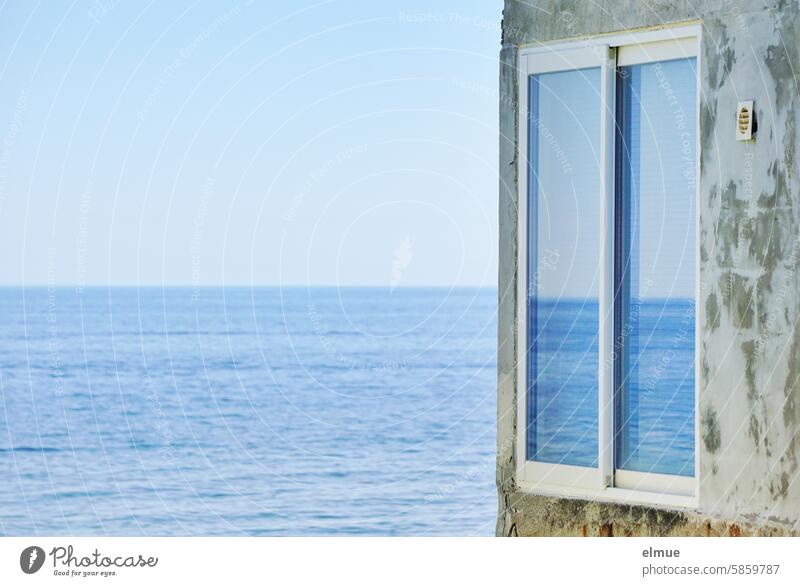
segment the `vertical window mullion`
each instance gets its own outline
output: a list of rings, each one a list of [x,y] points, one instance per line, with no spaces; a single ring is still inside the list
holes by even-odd
[[[614,183],[616,76],[616,49],[607,46],[603,49],[603,62],[601,72],[601,111],[600,152],[601,178],[600,201],[601,219],[599,308],[599,365],[598,420],[600,477],[604,486],[611,486],[613,482],[614,448],[614,369],[613,352],[614,324],[614,261],[614,211],[615,189]]]

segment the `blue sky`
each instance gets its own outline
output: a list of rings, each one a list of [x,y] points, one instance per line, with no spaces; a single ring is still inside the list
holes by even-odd
[[[336,0],[320,2],[136,2],[108,0],[57,3],[12,1],[0,6],[0,240],[0,284],[165,285],[495,285],[497,247],[497,63],[501,1],[367,2]]]

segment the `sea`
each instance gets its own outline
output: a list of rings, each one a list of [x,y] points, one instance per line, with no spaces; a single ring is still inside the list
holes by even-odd
[[[497,508],[495,481],[496,415],[496,289],[287,287],[275,288],[122,288],[0,288],[0,535],[70,535],[181,536],[242,535],[493,535]]]

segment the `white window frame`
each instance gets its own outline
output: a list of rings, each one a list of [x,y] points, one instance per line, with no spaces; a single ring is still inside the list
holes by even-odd
[[[613,267],[615,183],[614,174],[616,100],[616,67],[686,57],[697,57],[696,168],[696,199],[695,302],[700,297],[699,227],[699,176],[700,44],[701,26],[694,23],[652,30],[601,36],[585,40],[528,47],[520,50],[518,68],[518,108],[519,112],[518,191],[517,338],[517,394],[516,483],[523,491],[560,496],[568,496],[620,502],[690,508],[697,507],[699,484],[699,436],[698,398],[699,380],[695,375],[695,471],[694,478],[614,469],[614,390],[613,365],[609,359],[613,346],[614,328]],[[580,69],[600,66],[600,195],[599,207],[602,220],[599,246],[601,267],[598,375],[598,467],[594,468],[530,461],[526,459],[527,427],[528,318],[527,314],[528,282],[528,92],[529,76],[542,73]],[[699,317],[695,311],[695,373],[699,372]]]

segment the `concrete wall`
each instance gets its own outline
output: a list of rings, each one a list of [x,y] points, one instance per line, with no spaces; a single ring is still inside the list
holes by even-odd
[[[647,535],[788,534],[800,531],[800,346],[799,295],[800,179],[797,166],[800,62],[800,1],[682,0],[575,0],[505,0],[500,79],[500,226],[497,483],[499,496],[498,535]],[[699,508],[695,511],[665,511],[522,494],[515,485],[515,404],[517,213],[517,51],[520,46],[694,20],[702,22],[700,129],[700,212],[701,296],[697,303],[701,333],[699,387],[701,442],[697,447],[700,464]],[[736,101],[754,97],[758,129],[756,142],[734,142]]]

